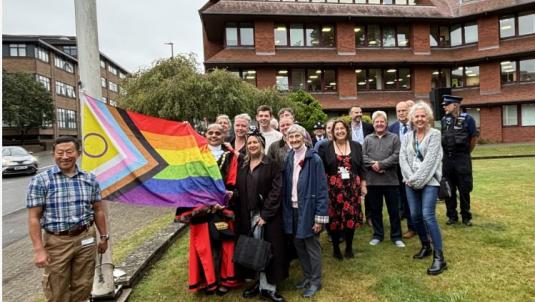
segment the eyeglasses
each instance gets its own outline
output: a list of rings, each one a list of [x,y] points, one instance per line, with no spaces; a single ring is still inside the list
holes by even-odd
[[[217,135],[222,135],[222,133],[218,131],[209,131],[205,134],[210,135],[215,135],[219,136]]]

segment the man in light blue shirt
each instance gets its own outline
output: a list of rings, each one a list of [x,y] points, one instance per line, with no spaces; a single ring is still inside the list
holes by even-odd
[[[357,106],[352,106],[349,111],[349,114],[352,120],[351,124],[352,140],[362,145],[364,142],[364,138],[369,134],[374,132],[373,126],[363,121],[362,120],[362,111],[361,107]]]

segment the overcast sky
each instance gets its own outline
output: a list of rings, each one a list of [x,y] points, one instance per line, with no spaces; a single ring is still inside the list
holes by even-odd
[[[174,42],[174,53],[196,53],[198,61],[202,63],[202,30],[198,10],[209,0],[97,0],[97,12],[100,50],[130,72],[134,72],[140,68],[149,67],[155,60],[171,56],[170,46],[162,43],[167,42]],[[4,34],[53,35],[75,35],[74,0],[54,0],[50,1],[36,0],[3,0],[2,30]]]

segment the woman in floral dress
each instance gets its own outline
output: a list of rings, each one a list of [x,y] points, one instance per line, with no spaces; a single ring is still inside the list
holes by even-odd
[[[355,229],[363,224],[363,214],[361,208],[361,202],[367,191],[364,177],[364,173],[362,155],[362,148],[360,144],[351,140],[350,128],[341,120],[337,120],[333,122],[332,133],[333,140],[319,148],[318,152],[323,161],[328,180],[329,200],[329,222],[328,227],[330,231],[333,245],[333,256],[339,260],[343,259],[339,246],[340,242],[340,238],[344,237],[346,244],[344,256],[350,258],[354,257],[352,245]]]

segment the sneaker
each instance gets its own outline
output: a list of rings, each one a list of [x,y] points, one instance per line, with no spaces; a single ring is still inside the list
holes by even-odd
[[[398,240],[394,241],[394,243],[397,247],[402,248],[406,247],[405,243],[401,240]]]
[[[373,239],[368,243],[373,246],[377,245],[382,241],[376,238]]]
[[[463,221],[462,223],[467,226],[470,227],[473,225],[471,221],[472,220],[463,220]]]

